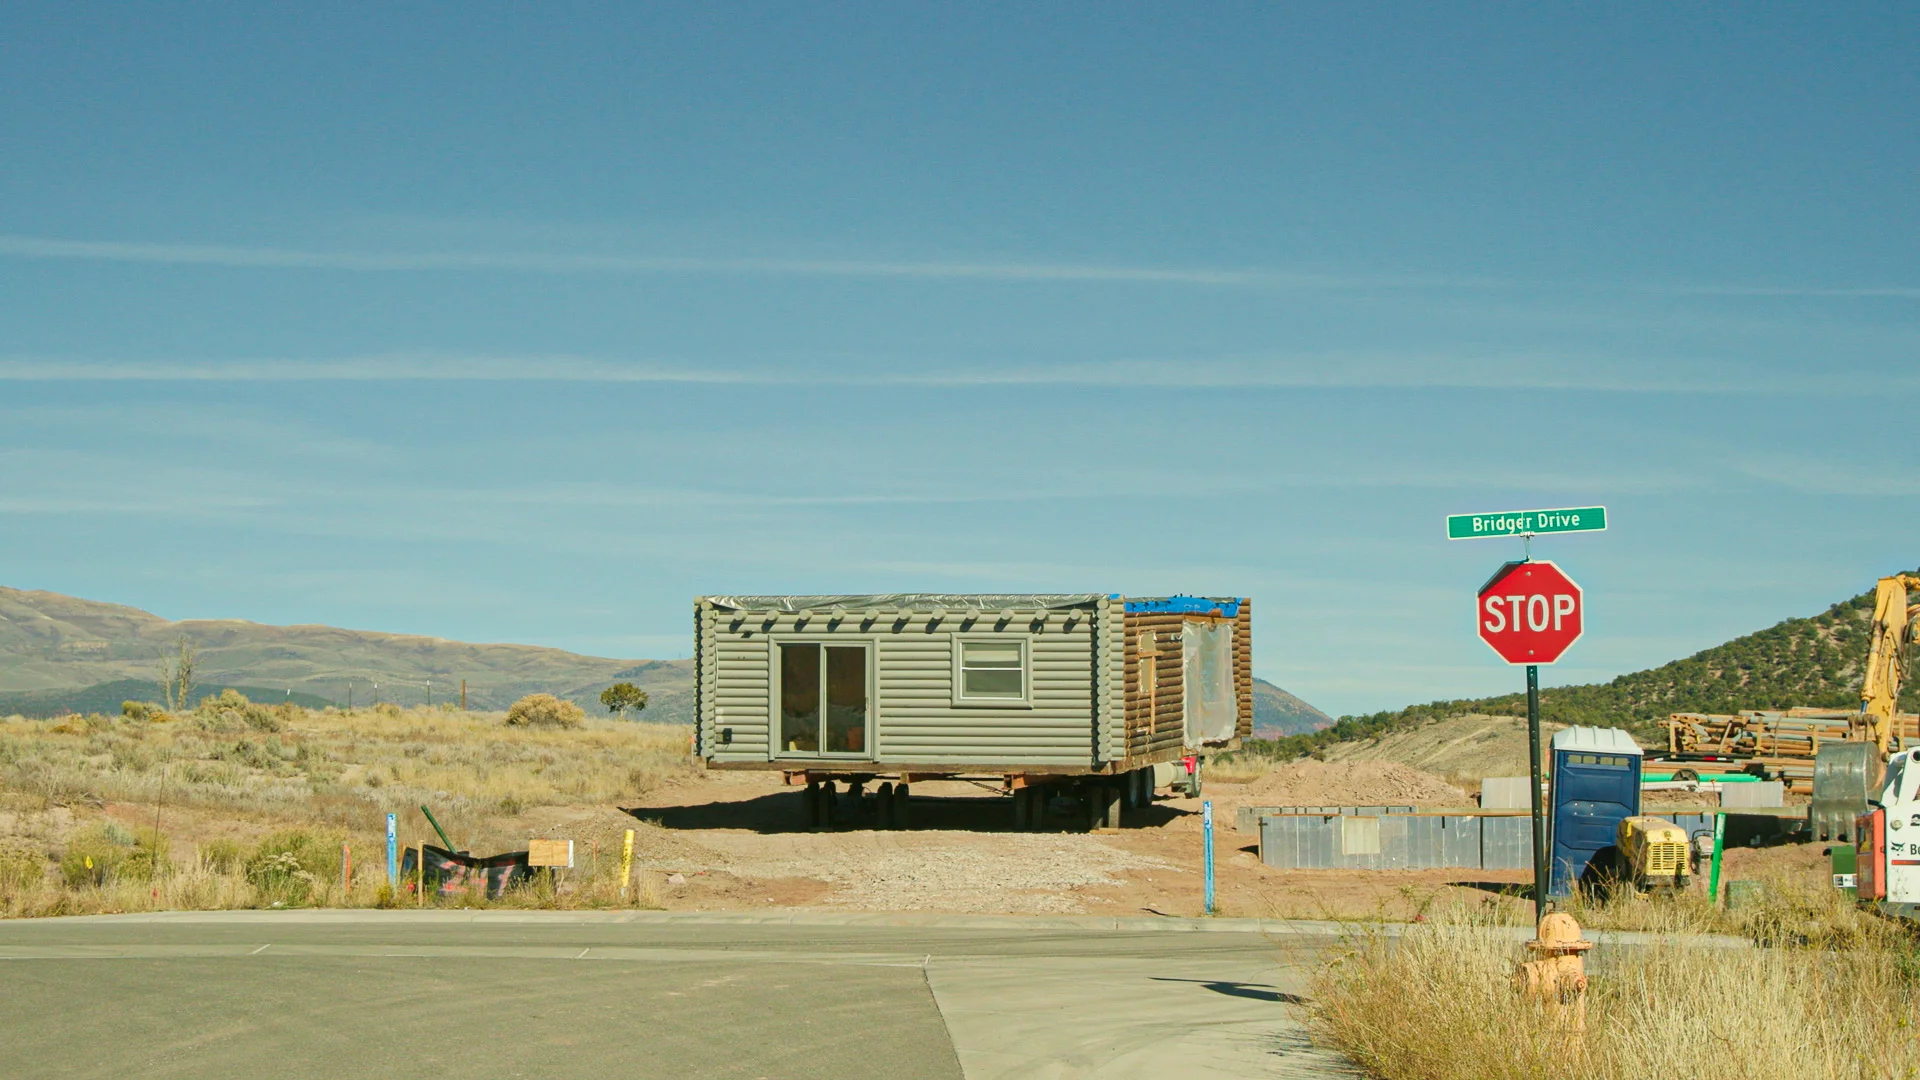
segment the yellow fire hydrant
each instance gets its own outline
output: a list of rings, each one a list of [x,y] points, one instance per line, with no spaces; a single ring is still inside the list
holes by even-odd
[[[1564,913],[1549,913],[1541,919],[1534,939],[1527,942],[1526,947],[1535,958],[1521,963],[1513,978],[1515,989],[1535,997],[1565,1031],[1576,1035],[1584,1031],[1586,993],[1588,982],[1584,969],[1583,953],[1593,948],[1593,943],[1582,939],[1580,926],[1574,918]]]

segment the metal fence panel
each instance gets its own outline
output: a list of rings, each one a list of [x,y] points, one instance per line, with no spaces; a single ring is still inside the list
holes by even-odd
[[[1487,870],[1524,870],[1533,868],[1532,833],[1532,820],[1530,816],[1488,816],[1481,819],[1481,851],[1480,868]]]
[[[1345,865],[1341,855],[1341,819],[1336,816],[1267,816],[1260,820],[1261,858],[1266,865],[1284,869],[1334,869]]]
[[[1332,806],[1305,805],[1278,805],[1274,806],[1243,806],[1236,809],[1235,828],[1239,831],[1258,834],[1260,818],[1272,815],[1294,816],[1302,815],[1357,816],[1377,816],[1416,813],[1416,808],[1412,806],[1378,805]]]
[[[1401,860],[1395,868],[1412,869],[1429,869],[1439,865],[1440,854],[1439,831],[1436,818],[1422,816],[1393,819],[1403,822],[1404,835],[1398,854]]]
[[[1530,818],[1514,816],[1446,815],[1405,815],[1271,814],[1259,817],[1260,857],[1264,864],[1283,869],[1530,869],[1532,861]]]
[[[1478,868],[1481,864],[1482,818],[1470,815],[1449,815],[1432,819],[1439,823],[1440,833],[1439,849],[1440,859],[1437,865],[1449,868]]]

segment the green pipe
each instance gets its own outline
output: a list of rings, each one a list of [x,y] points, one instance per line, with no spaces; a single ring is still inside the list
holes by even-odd
[[[1713,846],[1710,865],[1709,888],[1710,903],[1718,903],[1720,877],[1725,827],[1725,813],[1716,811],[1713,835]]]
[[[457,850],[442,828],[426,805],[422,804],[420,808],[425,817],[441,839],[446,850],[453,852]],[[1715,865],[1717,874],[1717,850],[1716,846],[1716,860]]]

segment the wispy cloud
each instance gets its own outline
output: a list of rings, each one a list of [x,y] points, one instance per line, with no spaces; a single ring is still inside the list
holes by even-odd
[[[400,353],[324,359],[248,358],[189,360],[91,360],[50,357],[0,357],[0,380],[27,381],[295,382],[300,381],[523,381],[754,384],[818,382],[817,378],[772,371],[706,369],[645,362],[617,362],[577,356],[492,356]]]
[[[1172,284],[1297,289],[1405,288],[1447,286],[1481,287],[1502,284],[1493,280],[1403,276],[1350,276],[1258,269],[1153,267],[1034,262],[810,259],[770,257],[691,257],[588,253],[507,252],[350,252],[222,245],[73,240],[0,234],[0,254],[13,257],[238,268],[309,269],[358,272],[479,271],[561,274],[709,274],[998,281]]]
[[[1892,285],[1833,286],[1829,285],[1543,282],[1487,275],[1360,274],[1281,270],[1256,267],[1182,267],[1034,261],[801,258],[768,256],[687,256],[586,252],[520,251],[343,251],[264,246],[71,239],[0,233],[0,256],[33,259],[97,261],[159,265],[386,273],[409,272],[497,272],[551,274],[697,274],[1021,282],[1160,284],[1283,290],[1539,290],[1739,298],[1920,299],[1920,286]]]
[[[1831,397],[1920,390],[1920,366],[1903,374],[1834,365],[1822,370],[1679,358],[1627,358],[1548,351],[1486,354],[1435,352],[1343,352],[1215,358],[1123,359],[1050,364],[974,363],[915,357],[888,362],[835,360],[832,364],[797,361],[762,367],[704,365],[687,361],[619,360],[577,355],[507,356],[401,353],[318,359],[270,358],[105,360],[33,356],[0,357],[0,381],[329,382],[422,381],[682,384],[728,386],[853,386],[910,388],[1039,387],[1104,389],[1331,390],[1347,389],[1588,391],[1639,394],[1805,395]]]
[[[1793,456],[1763,452],[1750,452],[1729,463],[1730,470],[1759,481],[1805,494],[1829,496],[1908,497],[1920,495],[1920,474],[1899,467],[1899,462],[1865,454],[1852,461],[1837,461],[1827,457]]]
[[[1717,285],[1663,285],[1644,287],[1652,290],[1677,295],[1767,298],[1771,297],[1920,299],[1920,287],[1898,286],[1825,287],[1809,286]]]

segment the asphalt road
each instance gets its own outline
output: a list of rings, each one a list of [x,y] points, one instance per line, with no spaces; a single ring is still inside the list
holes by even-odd
[[[1333,1057],[1309,1045],[1296,1004],[1320,940],[1241,928],[1183,932],[1085,920],[406,911],[398,912],[227,912],[0,922],[0,1005],[9,1078],[182,1078],[522,1077],[927,1078],[1318,1077],[1351,1075]]]

